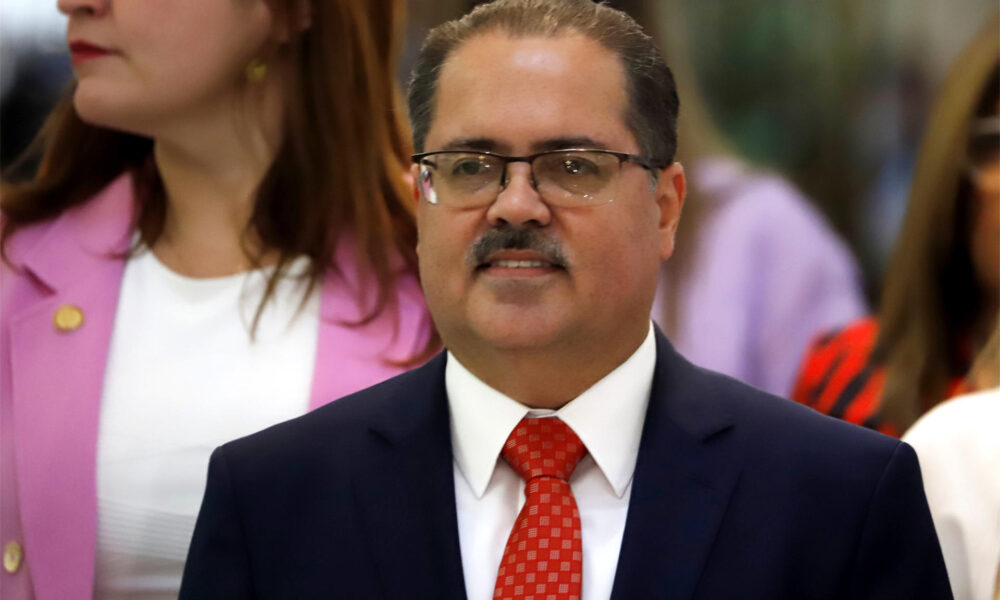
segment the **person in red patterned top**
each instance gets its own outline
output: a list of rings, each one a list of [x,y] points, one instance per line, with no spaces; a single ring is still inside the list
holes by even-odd
[[[962,382],[973,356],[982,347],[997,320],[1000,291],[1000,45],[996,33],[1000,19],[990,21],[960,57],[946,81],[926,129],[910,193],[908,210],[885,282],[879,313],[820,336],[805,356],[791,398],[830,415],[898,437],[923,413],[947,398],[969,390]]]

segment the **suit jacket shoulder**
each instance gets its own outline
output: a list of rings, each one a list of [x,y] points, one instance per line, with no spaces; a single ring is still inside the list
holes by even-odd
[[[912,449],[896,440],[822,415],[812,410],[686,363],[660,336],[656,372],[636,469],[613,597],[749,598],[949,598],[950,594],[940,552],[923,493],[918,464]]]
[[[443,384],[445,357],[442,353],[427,365],[317,409],[311,413],[217,448],[210,465],[207,489],[190,550],[181,591],[181,598],[317,597],[336,598],[464,598],[459,549],[447,404]]]
[[[447,427],[447,408],[443,385],[445,355],[441,353],[427,364],[322,406],[297,418],[275,425],[254,434],[229,442],[220,448],[234,461],[252,460],[259,469],[261,456],[283,471],[289,464],[317,457],[313,452],[322,447],[324,460],[349,463],[351,458],[341,459],[370,444],[372,433],[389,443],[428,427]],[[262,478],[267,474],[258,472]]]

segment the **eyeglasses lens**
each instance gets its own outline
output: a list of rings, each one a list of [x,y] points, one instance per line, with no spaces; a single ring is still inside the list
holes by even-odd
[[[983,192],[992,195],[1000,194],[1000,132],[991,128],[972,135],[969,140],[968,151],[968,159],[973,181]]]
[[[533,167],[539,191],[546,197],[576,206],[601,203],[607,200],[602,195],[619,170],[619,160],[613,155],[594,152],[547,153],[536,158]]]
[[[538,154],[532,162],[532,175],[535,186],[546,202],[559,206],[585,206],[610,202],[609,187],[620,170],[620,162],[616,156],[600,152],[560,152]],[[506,184],[504,180],[506,159],[498,156],[473,153],[442,153],[425,159],[422,174],[425,198],[435,204],[440,203],[457,207],[483,206],[493,202]]]

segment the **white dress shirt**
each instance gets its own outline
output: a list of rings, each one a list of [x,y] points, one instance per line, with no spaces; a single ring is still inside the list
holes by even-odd
[[[633,474],[651,388],[656,356],[655,340],[651,324],[646,339],[628,360],[558,411],[528,408],[483,383],[449,353],[445,376],[450,415],[458,526],[467,597],[471,600],[492,600],[498,569],[509,534],[523,505],[525,483],[499,455],[505,442],[522,417],[558,417],[572,428],[589,450],[569,480],[581,517],[583,560],[582,600],[602,600],[610,597],[625,525]]]

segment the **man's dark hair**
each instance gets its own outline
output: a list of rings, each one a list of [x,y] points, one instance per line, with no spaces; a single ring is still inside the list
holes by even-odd
[[[643,155],[667,163],[674,159],[677,143],[677,119],[679,102],[672,74],[651,39],[629,15],[605,5],[586,0],[498,0],[480,6],[460,19],[444,23],[431,31],[423,44],[410,82],[408,102],[416,152],[422,152],[433,116],[433,107],[439,73],[446,60],[461,44],[479,34],[497,31],[514,37],[529,36],[554,36],[562,34],[579,33],[599,43],[619,56],[626,79],[628,100],[625,122],[635,137]]]

